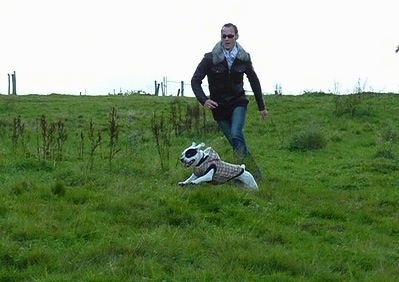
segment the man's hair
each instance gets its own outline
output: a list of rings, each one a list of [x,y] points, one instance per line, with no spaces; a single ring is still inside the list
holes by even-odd
[[[235,34],[238,34],[238,30],[237,26],[231,23],[228,23],[224,24],[221,30],[221,32],[223,32],[223,28],[233,27],[233,28],[235,32]]]

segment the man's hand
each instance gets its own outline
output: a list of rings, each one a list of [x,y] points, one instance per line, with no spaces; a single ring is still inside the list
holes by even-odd
[[[261,111],[260,112],[262,119],[266,119],[268,116],[268,112],[266,109]]]
[[[215,107],[219,107],[218,106],[217,102],[214,101],[210,99],[209,99],[205,101],[204,106],[206,109],[210,109],[211,110],[217,108]]]

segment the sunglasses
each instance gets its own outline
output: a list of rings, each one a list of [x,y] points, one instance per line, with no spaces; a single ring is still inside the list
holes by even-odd
[[[234,37],[236,35],[231,34],[225,35],[227,34],[223,34],[222,37],[224,40],[227,36],[227,38],[231,38],[230,39]]]

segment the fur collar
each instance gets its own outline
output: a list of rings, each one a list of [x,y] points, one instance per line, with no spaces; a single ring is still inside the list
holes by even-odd
[[[217,64],[223,61],[224,61],[225,57],[222,48],[222,44],[220,40],[214,47],[212,51],[213,60],[213,64]],[[243,47],[236,42],[237,48],[238,48],[238,52],[236,58],[243,61],[248,61],[250,57],[249,58],[249,54],[243,49]]]

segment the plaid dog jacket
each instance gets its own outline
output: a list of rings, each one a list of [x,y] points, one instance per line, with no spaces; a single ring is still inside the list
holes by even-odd
[[[203,176],[211,166],[215,166],[215,172],[213,176],[212,183],[215,184],[219,184],[224,183],[242,174],[244,170],[240,165],[232,164],[222,161],[216,151],[209,147],[209,155],[207,159],[199,166],[194,168],[194,174],[198,177]]]

